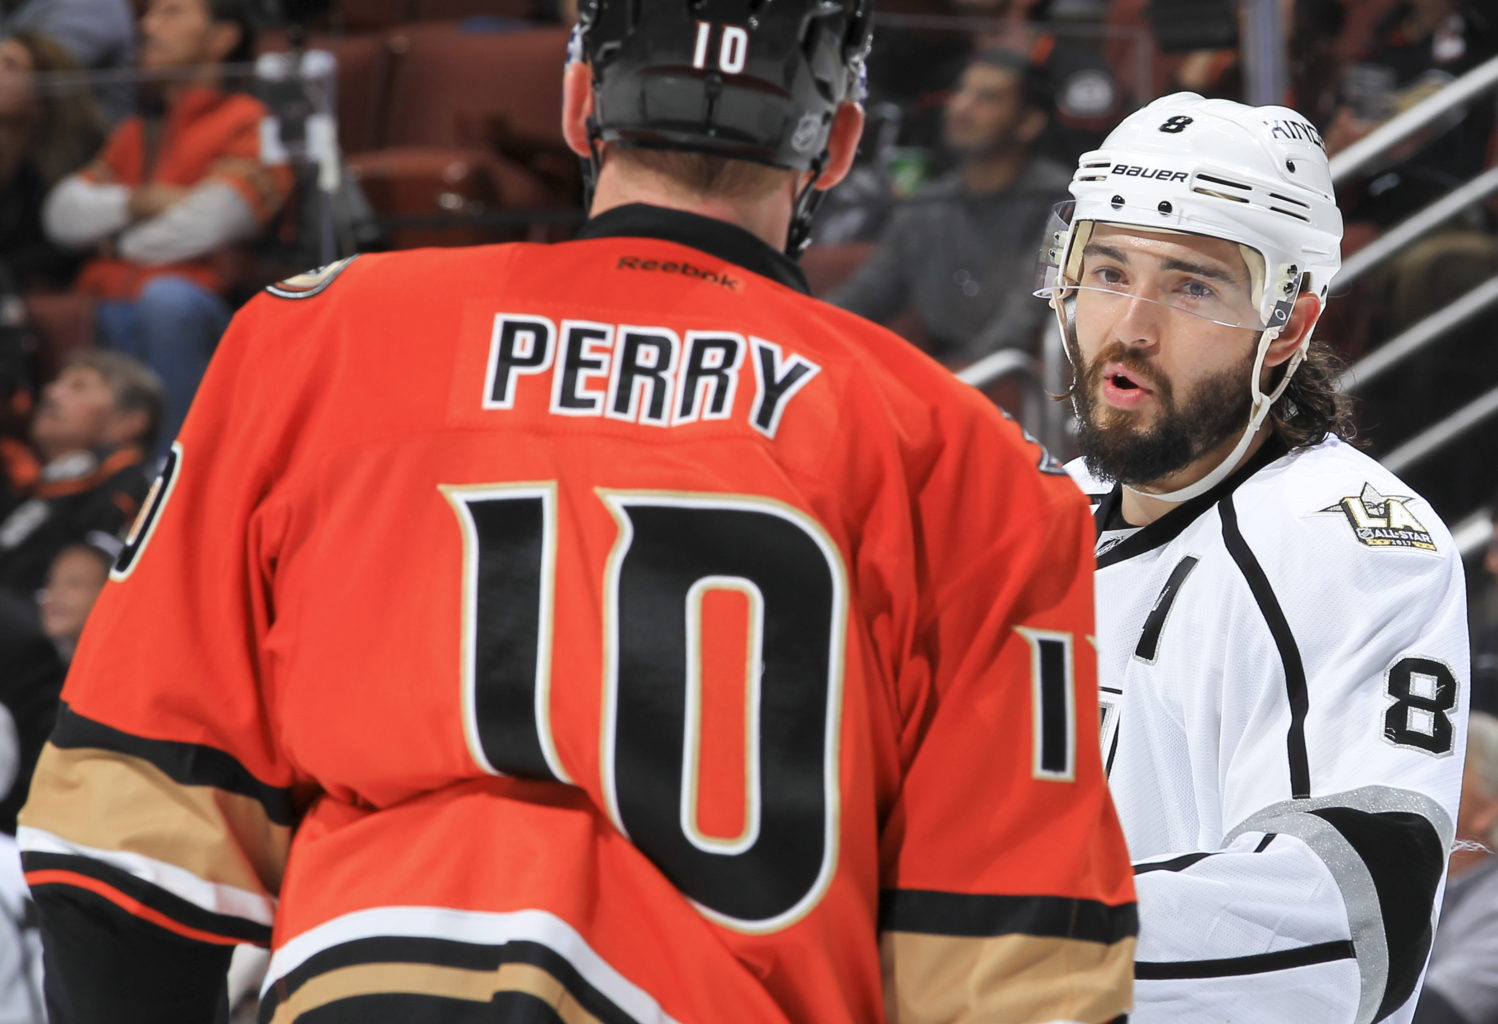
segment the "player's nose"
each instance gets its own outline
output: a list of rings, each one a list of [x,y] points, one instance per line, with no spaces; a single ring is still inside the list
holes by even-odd
[[[1157,347],[1163,334],[1170,311],[1160,303],[1146,296],[1130,293],[1122,296],[1112,328],[1113,340],[1133,349]]]

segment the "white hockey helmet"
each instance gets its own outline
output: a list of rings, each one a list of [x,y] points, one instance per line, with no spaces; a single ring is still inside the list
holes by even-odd
[[[1331,280],[1340,267],[1341,215],[1336,206],[1325,148],[1317,130],[1295,111],[1281,106],[1258,107],[1182,92],[1159,98],[1123,120],[1096,150],[1083,154],[1070,187],[1074,202],[1061,205],[1040,254],[1042,280],[1037,293],[1053,299],[1064,334],[1072,333],[1071,308],[1066,295],[1078,286],[1082,253],[1095,224],[1110,224],[1220,238],[1240,244],[1251,275],[1255,314],[1229,324],[1261,331],[1252,379],[1253,408],[1245,436],[1233,454],[1203,480],[1179,491],[1153,496],[1180,501],[1203,492],[1229,473],[1303,358],[1312,333],[1308,331],[1272,393],[1265,395],[1257,385],[1269,345],[1285,326],[1298,294],[1305,289],[1325,302]]]

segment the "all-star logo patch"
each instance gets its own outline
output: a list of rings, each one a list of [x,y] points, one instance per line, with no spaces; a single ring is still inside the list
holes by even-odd
[[[1413,500],[1410,496],[1384,496],[1370,484],[1365,484],[1360,494],[1344,498],[1336,504],[1320,511],[1324,513],[1341,513],[1345,516],[1358,540],[1368,547],[1400,547],[1436,551],[1436,545],[1429,532],[1410,510],[1407,504]]]
[[[357,256],[350,256],[313,270],[302,273],[267,287],[266,291],[280,298],[287,299],[304,299],[314,297],[329,287],[339,274],[351,264]]]

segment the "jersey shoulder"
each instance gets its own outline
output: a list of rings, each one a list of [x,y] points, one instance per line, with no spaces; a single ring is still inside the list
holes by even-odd
[[[396,295],[415,303],[424,295],[441,294],[455,286],[492,274],[497,262],[502,261],[516,248],[548,248],[513,243],[487,246],[418,249],[395,252],[352,255],[279,281],[263,290],[271,297],[293,303],[301,303],[320,298],[319,306],[333,300],[344,303],[375,295],[387,302]]]
[[[1338,438],[1330,437],[1319,444],[1288,453],[1251,477],[1234,495],[1234,509],[1244,535],[1254,545],[1272,544],[1298,558],[1303,554],[1321,563],[1338,550],[1353,558],[1395,556],[1399,552],[1460,558],[1449,530],[1429,502],[1371,457]]]

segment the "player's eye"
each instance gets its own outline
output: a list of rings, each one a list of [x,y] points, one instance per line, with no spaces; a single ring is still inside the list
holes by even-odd
[[[1097,285],[1113,289],[1124,287],[1126,283],[1125,276],[1119,268],[1108,266],[1097,266],[1092,268],[1089,275]]]
[[[1203,301],[1217,298],[1217,292],[1209,285],[1198,279],[1186,279],[1178,289],[1183,296],[1194,301]]]

